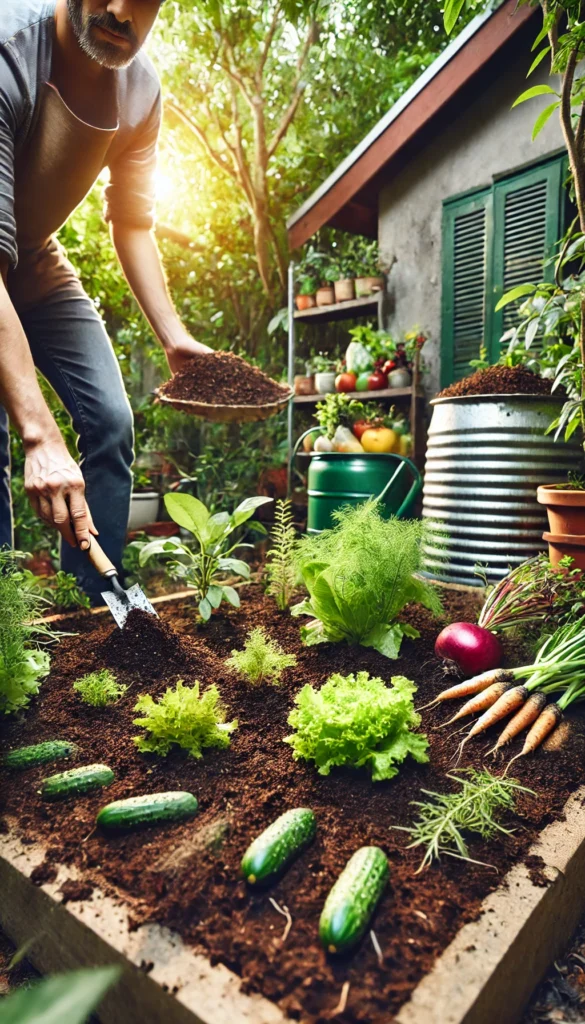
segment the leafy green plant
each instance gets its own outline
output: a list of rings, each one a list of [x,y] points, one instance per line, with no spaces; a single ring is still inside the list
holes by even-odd
[[[243,651],[232,650],[232,657],[226,660],[226,664],[254,686],[267,681],[275,685],[279,684],[284,670],[289,667],[293,667],[297,662],[296,656],[287,654],[282,649],[277,642],[270,638],[261,626],[249,631]]]
[[[403,676],[392,677],[390,687],[380,678],[363,671],[345,676],[333,674],[319,691],[307,683],[295,697],[296,708],[289,715],[288,722],[296,731],[284,740],[292,746],[294,758],[314,761],[320,774],[328,775],[334,766],[368,767],[374,781],[390,779],[399,772],[398,766],[409,754],[422,763],[428,761],[426,736],[412,732],[420,723],[420,715],[415,711],[412,698],[416,690],[415,684]]]
[[[141,695],[133,709],[144,716],[133,720],[134,725],[144,728],[148,735],[144,737],[133,737],[139,751],[166,756],[174,745],[188,751],[189,755],[197,759],[201,758],[203,749],[211,747],[222,748],[230,747],[231,734],[237,727],[237,721],[226,722],[226,713],[221,701],[219,690],[214,684],[201,693],[198,680],[192,687],[185,686],[181,679],[174,688],[169,687],[157,702],[149,695]]]
[[[292,615],[310,615],[314,618],[302,630],[303,641],[309,645],[329,641],[356,644],[374,648],[389,658],[397,658],[403,635],[415,638],[420,635],[414,627],[395,621],[408,602],[417,602],[439,615],[441,603],[435,589],[415,574],[421,565],[421,544],[426,528],[422,522],[383,518],[379,505],[374,499],[356,507],[344,507],[332,513],[336,526],[315,536],[307,535],[299,541],[296,562],[309,594],[308,598],[292,609]]]
[[[271,536],[272,546],[268,553],[265,570],[268,581],[267,593],[275,599],[278,608],[282,611],[289,606],[297,584],[297,572],[294,559],[297,541],[295,529],[293,523],[292,504],[289,498],[285,500],[277,500],[275,508],[275,518]]]
[[[145,545],[140,552],[139,562],[142,567],[153,556],[165,556],[169,558],[169,571],[172,576],[194,588],[199,612],[203,621],[208,621],[213,609],[218,608],[224,599],[235,607],[240,607],[240,600],[237,590],[223,582],[227,574],[249,580],[250,571],[247,563],[232,556],[231,552],[238,548],[252,546],[238,542],[230,545],[230,539],[235,530],[252,517],[258,507],[272,500],[268,497],[255,497],[246,499],[240,503],[233,513],[219,512],[213,515],[200,500],[189,494],[175,493],[165,495],[164,501],[169,514],[176,523],[194,536],[194,550],[178,538],[158,538]]]
[[[118,683],[116,676],[110,670],[105,669],[87,674],[73,684],[73,688],[80,696],[82,701],[95,707],[105,707],[118,701],[126,692],[129,686]]]
[[[304,274],[299,277],[298,286],[298,295],[313,295],[316,293],[318,286],[318,278],[313,274]]]
[[[323,353],[313,355],[310,361],[311,371],[313,373],[323,373],[335,371],[337,360],[333,357]]]
[[[422,789],[423,794],[433,798],[427,802],[413,801],[413,805],[419,808],[418,821],[411,827],[393,826],[410,834],[413,839],[408,848],[423,846],[425,853],[418,871],[422,870],[443,855],[451,856],[476,863],[470,856],[464,836],[465,832],[478,834],[485,839],[491,839],[499,832],[508,835],[512,832],[497,821],[504,812],[514,810],[516,793],[521,792],[534,794],[532,790],[522,786],[514,779],[492,775],[488,770],[480,771],[466,768],[464,776],[452,774],[446,776],[461,787],[455,792],[442,794]]]
[[[41,680],[48,674],[50,666],[49,654],[40,647],[41,640],[47,643],[55,640],[60,635],[45,623],[33,621],[43,613],[49,603],[39,590],[37,579],[20,565],[21,553],[0,551],[0,713],[7,714],[27,706],[31,697],[38,693]]]
[[[328,393],[323,401],[318,403],[315,412],[315,417],[327,437],[332,439],[338,426],[343,426],[351,429],[352,425],[359,420],[375,415],[377,407],[373,410],[370,403],[367,410],[365,404],[356,399],[352,399],[345,393]]]
[[[122,969],[116,966],[109,966],[100,968],[86,969],[46,978],[26,988],[21,989],[2,999],[0,1013],[1,1024],[84,1024],[91,1012],[96,1009],[107,991],[119,978]]]
[[[47,581],[47,594],[55,606],[59,608],[66,609],[78,607],[88,609],[91,603],[88,595],[83,592],[79,586],[76,577],[72,574],[59,570],[53,577],[49,577]]]

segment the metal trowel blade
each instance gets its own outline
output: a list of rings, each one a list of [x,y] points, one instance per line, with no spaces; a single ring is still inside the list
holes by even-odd
[[[138,584],[135,584],[127,590],[117,593],[113,590],[109,590],[102,592],[102,596],[118,626],[123,629],[130,611],[134,609],[140,609],[158,617],[154,608]]]

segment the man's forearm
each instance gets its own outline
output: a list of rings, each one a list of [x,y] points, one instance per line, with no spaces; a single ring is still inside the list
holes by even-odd
[[[60,439],[59,431],[41,392],[28,342],[19,319],[0,276],[0,399],[13,425],[27,447],[32,447],[48,440]]]
[[[119,260],[129,285],[153,331],[165,349],[171,348],[175,345],[177,337],[185,330],[174,308],[168,292],[157,247],[153,237],[149,231],[120,225],[112,225],[112,237]]]

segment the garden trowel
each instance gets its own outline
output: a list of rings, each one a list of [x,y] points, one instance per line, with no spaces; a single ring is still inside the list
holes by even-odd
[[[95,537],[91,537],[91,544],[87,552],[90,562],[100,575],[111,583],[111,589],[106,589],[102,592],[102,596],[118,626],[123,629],[130,611],[134,609],[140,609],[158,617],[154,608],[139,585],[135,584],[127,590],[123,589],[118,577],[116,568],[100,546]]]

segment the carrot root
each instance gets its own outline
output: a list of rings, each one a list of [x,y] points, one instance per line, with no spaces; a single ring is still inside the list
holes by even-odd
[[[517,712],[508,724],[501,734],[492,750],[488,752],[494,754],[511,741],[522,731],[530,726],[536,721],[546,704],[547,699],[544,693],[538,691],[530,694],[524,705]]]
[[[444,701],[464,697],[471,697],[485,690],[494,683],[512,681],[514,677],[510,670],[499,669],[487,671],[453,686],[439,693],[433,701],[415,710],[419,712]]]
[[[532,726],[526,738],[522,751],[512,759],[508,764],[506,772],[512,763],[519,758],[535,751],[560,722],[562,720],[563,714],[557,704],[549,704],[541,713]]]
[[[443,724],[440,728],[445,727],[464,717],[467,717],[472,714],[483,712],[494,705],[511,686],[511,682],[507,681],[500,681],[491,685],[467,702],[449,721]]]

